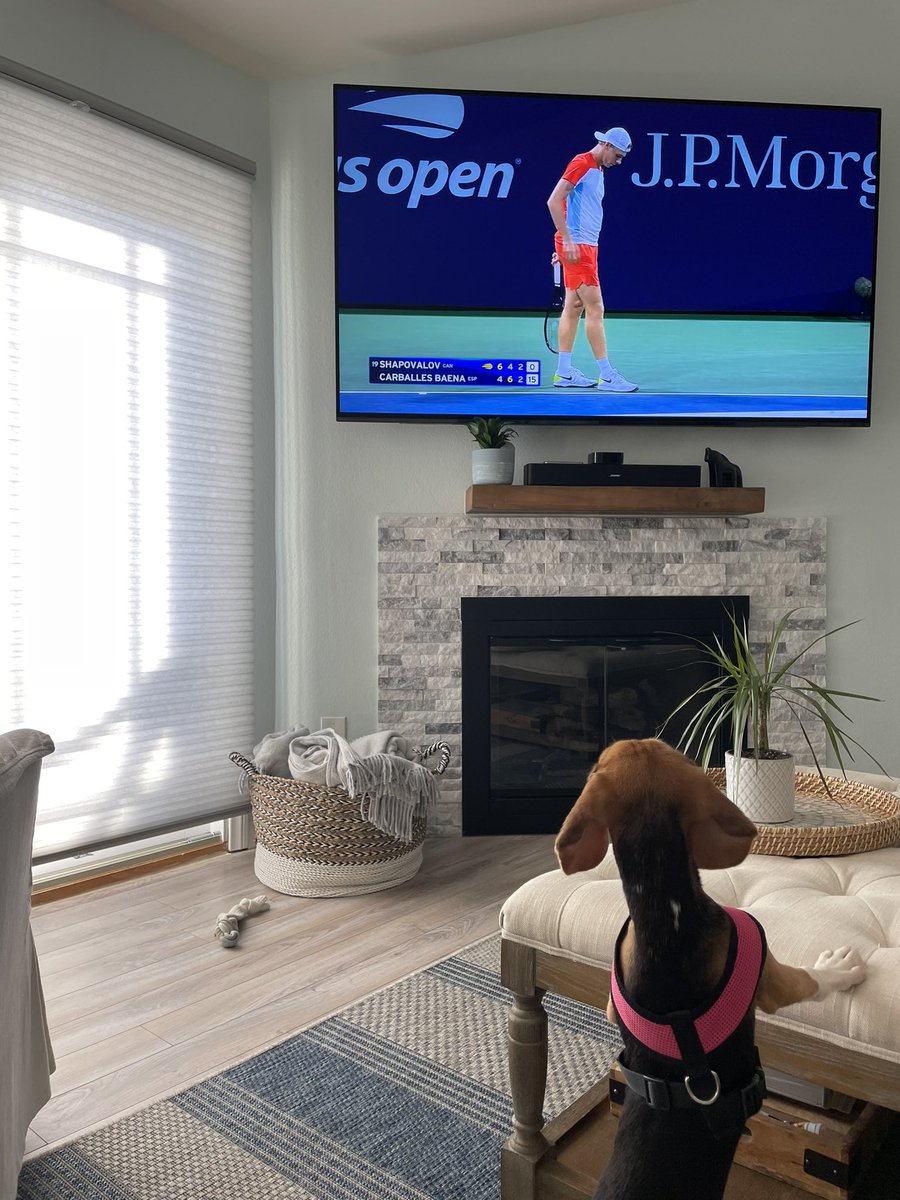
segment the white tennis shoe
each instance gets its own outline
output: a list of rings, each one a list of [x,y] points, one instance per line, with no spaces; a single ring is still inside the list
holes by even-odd
[[[576,367],[572,366],[570,374],[566,375],[555,374],[553,378],[553,386],[561,388],[592,388],[597,386],[597,381],[588,377]]]
[[[600,377],[598,381],[599,390],[608,392],[625,393],[629,393],[638,391],[638,385],[633,383],[628,380],[616,369],[612,367],[610,378]]]

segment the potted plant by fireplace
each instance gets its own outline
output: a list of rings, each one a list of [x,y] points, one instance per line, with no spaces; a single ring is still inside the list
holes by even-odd
[[[775,623],[771,634],[758,655],[751,648],[747,627],[729,614],[733,630],[733,647],[725,647],[717,636],[713,645],[700,644],[719,675],[699,687],[676,708],[672,715],[688,707],[695,709],[678,745],[707,768],[720,730],[731,748],[725,754],[726,795],[753,820],[762,824],[783,823],[792,819],[794,812],[794,759],[792,754],[770,745],[769,730],[773,705],[784,706],[801,732],[816,769],[830,796],[830,790],[809,732],[816,721],[822,725],[838,765],[845,772],[845,756],[852,762],[851,745],[861,750],[884,772],[882,765],[846,731],[841,722],[853,722],[841,706],[847,699],[878,701],[876,697],[824,687],[795,669],[801,659],[816,645],[849,625],[845,625],[818,635],[785,661],[779,661],[779,645],[785,630],[797,610],[790,610]]]
[[[477,444],[472,453],[472,483],[477,484],[512,484],[515,468],[515,448],[511,440],[517,436],[517,432],[506,419],[499,417],[471,417],[466,426]]]

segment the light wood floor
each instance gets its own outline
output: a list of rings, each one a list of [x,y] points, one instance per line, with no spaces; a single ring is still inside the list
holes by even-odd
[[[39,1112],[29,1133],[27,1153],[36,1153],[218,1072],[287,1037],[352,1002],[497,930],[500,905],[519,884],[555,866],[552,836],[429,839],[422,870],[414,880],[388,891],[359,897],[309,900],[269,892],[253,875],[253,852],[223,853],[36,907],[32,915],[57,1066],[51,1101]],[[272,909],[242,922],[239,946],[226,951],[213,936],[217,915],[243,898],[267,892]]]

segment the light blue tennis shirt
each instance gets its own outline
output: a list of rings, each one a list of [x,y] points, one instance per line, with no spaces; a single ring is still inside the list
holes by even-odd
[[[568,165],[562,177],[573,184],[573,189],[567,198],[565,204],[566,222],[575,244],[597,244],[603,220],[604,174],[602,169],[597,167],[590,151],[575,156]]]

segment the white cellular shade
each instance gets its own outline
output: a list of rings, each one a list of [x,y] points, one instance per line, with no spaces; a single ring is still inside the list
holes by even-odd
[[[228,751],[248,748],[253,736],[253,608],[250,180],[231,169],[0,78],[0,730],[28,726],[49,732],[58,749],[43,765],[34,855],[44,859],[190,824],[244,806]]]

